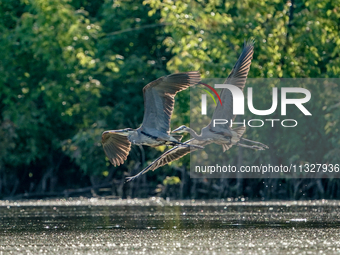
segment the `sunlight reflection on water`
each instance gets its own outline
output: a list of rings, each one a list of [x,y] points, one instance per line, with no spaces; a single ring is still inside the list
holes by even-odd
[[[340,203],[336,201],[266,202],[235,202],[213,201],[172,201],[168,202],[162,199],[155,198],[140,200],[73,199],[26,201],[15,202],[5,201],[0,201],[0,254],[40,253],[57,254],[178,254],[250,253],[254,254],[266,252],[273,253],[313,253],[317,252],[332,253],[340,252]]]

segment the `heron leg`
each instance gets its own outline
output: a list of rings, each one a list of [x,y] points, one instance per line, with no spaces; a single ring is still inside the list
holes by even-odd
[[[249,145],[238,143],[235,145],[242,147],[248,148],[256,150],[264,150],[264,148],[259,146],[253,145]]]
[[[266,145],[262,143],[255,141],[243,138],[242,138],[239,140],[249,142],[254,144],[258,144],[260,146],[265,147],[263,148],[268,149],[270,148]]]

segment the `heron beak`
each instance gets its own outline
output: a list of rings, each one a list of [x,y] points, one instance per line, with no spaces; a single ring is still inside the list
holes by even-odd
[[[171,131],[171,133],[180,133],[184,130],[183,129],[182,127],[180,127],[176,128],[176,129]]]

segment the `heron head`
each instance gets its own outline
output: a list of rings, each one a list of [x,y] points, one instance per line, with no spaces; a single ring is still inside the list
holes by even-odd
[[[184,125],[181,126],[172,131],[171,133],[183,133],[190,132],[189,128]]]

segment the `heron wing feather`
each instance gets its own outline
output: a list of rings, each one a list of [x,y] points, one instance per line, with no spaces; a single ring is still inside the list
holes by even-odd
[[[245,85],[248,73],[250,68],[251,62],[253,55],[254,43],[253,41],[249,41],[245,43],[242,53],[239,58],[225,82],[225,84],[229,84],[234,85],[238,87],[243,90]],[[223,106],[218,102],[217,106],[213,114],[212,121],[209,125],[211,130],[217,129],[213,127],[213,119],[224,119],[228,120],[228,123],[224,125],[219,125],[218,129],[225,129],[229,129],[231,119],[235,120],[235,115],[233,115],[233,99],[232,94],[229,89],[222,89],[220,96]]]
[[[179,159],[191,152],[195,151],[200,149],[193,147],[189,147],[175,146],[164,153],[158,158],[150,164],[147,168],[149,168],[146,172],[150,170],[154,171],[160,167],[161,167],[171,162]],[[204,146],[210,143],[209,141],[200,141],[195,139],[191,139],[183,143],[186,144]]]
[[[131,146],[131,144],[127,137],[114,133],[106,132],[102,134],[102,143],[104,151],[106,155],[114,166],[118,166],[124,163],[125,159],[126,160],[130,150]]]
[[[144,114],[143,123],[141,127],[146,133],[148,129],[149,130],[155,130],[165,133],[169,134],[170,128],[170,121],[174,106],[174,98],[177,92],[187,89],[187,88],[196,84],[200,81],[200,74],[196,71],[191,72],[181,73],[172,74],[167,76],[164,76],[150,83],[143,88],[144,98]]]

